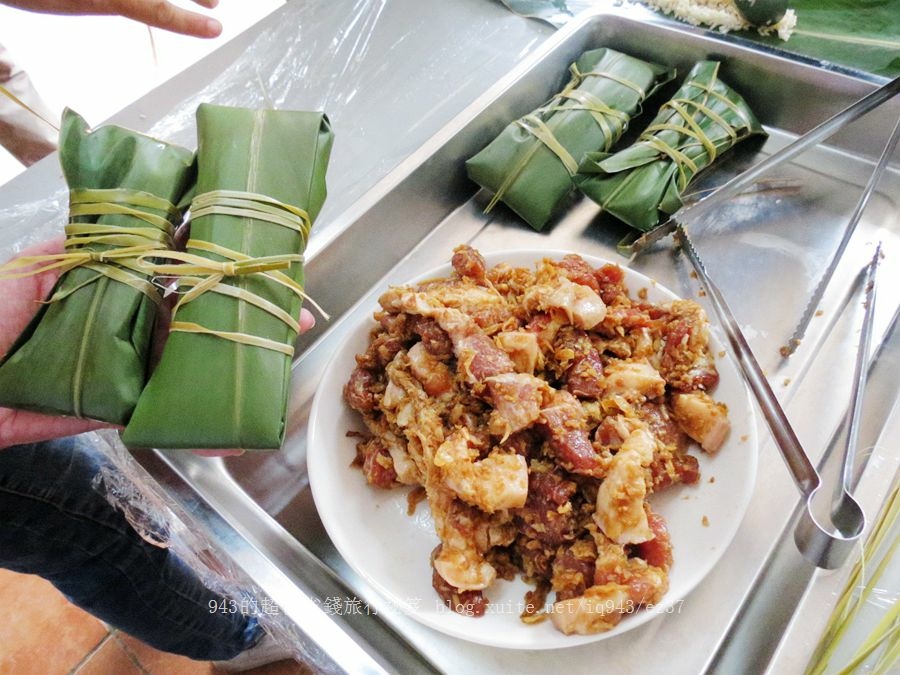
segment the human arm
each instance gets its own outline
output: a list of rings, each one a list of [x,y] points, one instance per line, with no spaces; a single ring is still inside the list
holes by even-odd
[[[0,3],[21,9],[41,13],[75,15],[118,15],[144,23],[150,26],[190,36],[205,38],[214,38],[221,34],[222,28],[220,22],[210,17],[178,7],[164,0],[0,0]],[[192,0],[201,7],[212,8],[217,6],[219,0]]]

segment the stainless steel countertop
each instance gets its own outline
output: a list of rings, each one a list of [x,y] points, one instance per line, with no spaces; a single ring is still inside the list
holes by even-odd
[[[192,68],[110,120],[191,145],[191,110],[200,99],[246,105],[264,95],[284,107],[326,107],[338,134],[329,175],[329,200],[315,228],[308,254],[314,296],[337,308],[337,321],[320,327],[301,344],[309,347],[295,368],[291,429],[284,451],[277,456],[209,460],[178,454],[141,455],[141,461],[181,510],[247,575],[255,587],[278,603],[304,658],[317,669],[339,672],[419,672],[431,667],[450,672],[536,672],[558,667],[562,659],[571,672],[593,672],[599,663],[622,672],[696,672],[719,666],[723,672],[777,647],[779,636],[762,625],[739,624],[743,605],[755,593],[765,597],[757,616],[790,619],[796,607],[779,601],[789,596],[784,587],[754,586],[770,556],[781,556],[780,569],[794,572],[792,592],[798,602],[813,572],[779,538],[797,501],[793,483],[770,441],[762,442],[756,495],[736,538],[707,580],[689,596],[677,614],[662,616],[618,638],[560,652],[531,653],[496,650],[445,637],[380,604],[376,594],[348,570],[324,535],[305,483],[305,414],[325,362],[352,318],[368,311],[374,282],[401,281],[444,259],[454,244],[470,239],[489,250],[511,245],[543,245],[548,239],[500,216],[485,227],[479,201],[458,184],[441,191],[442,170],[466,129],[466,112],[490,103],[511,118],[515,102],[504,100],[501,89],[515,85],[508,75],[525,58],[549,54],[561,38],[546,25],[514,16],[498,3],[484,0],[402,0],[349,3],[340,10],[324,0],[291,3]],[[854,343],[843,313],[845,289],[837,288],[824,299],[836,318],[813,335],[797,359],[785,364],[777,359],[778,332],[791,322],[790,311],[772,325],[768,299],[738,304],[735,308],[807,447],[818,460],[830,441],[843,408],[842,396],[816,397],[817,387],[841,388],[848,374],[838,367]],[[0,189],[0,254],[47,235],[62,220],[63,181],[52,156]],[[791,165],[796,175],[820,177],[812,181],[839,213],[855,196],[830,194],[836,187],[863,185],[871,156],[877,156],[882,117],[842,134],[832,144]],[[753,266],[741,265],[740,250],[760,256],[789,244],[775,232],[748,229],[740,235],[741,249],[711,227],[704,242],[714,270],[734,293],[752,280]],[[881,404],[870,408],[867,443],[878,454],[880,475],[893,476],[898,463],[884,445],[900,419],[896,381],[883,375],[872,378]],[[552,248],[609,247],[611,242],[585,232],[595,214],[582,205],[553,229]],[[684,266],[663,246],[641,261],[641,271],[665,281],[677,292],[695,292]],[[863,231],[900,233],[895,193],[881,191]],[[807,96],[826,84],[836,103],[852,98],[867,83],[810,69]],[[358,596],[382,610],[380,618],[339,616],[323,611],[322,598]],[[796,118],[773,117],[769,153],[801,131]],[[893,355],[900,343],[888,310],[879,315],[877,332]],[[350,275],[335,277],[351,251],[373,259]],[[890,486],[869,477],[866,504],[871,511]],[[661,27],[669,25],[634,7],[622,14]],[[810,106],[802,125],[810,126],[828,105]],[[418,219],[400,228],[391,219],[399,210]],[[881,287],[898,288],[896,265]],[[776,298],[778,291],[763,284],[757,297]],[[705,46],[704,32],[683,29]],[[842,275],[849,275],[857,259],[850,255]],[[897,186],[898,172],[892,169],[888,185]],[[803,107],[802,99],[777,110]],[[261,77],[273,86],[256,87]],[[803,273],[814,280],[814,265]],[[313,58],[317,49],[329,58]]]

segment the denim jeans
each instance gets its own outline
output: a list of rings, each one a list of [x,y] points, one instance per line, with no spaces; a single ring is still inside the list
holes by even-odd
[[[254,645],[263,634],[255,619],[241,614],[211,611],[211,607],[223,607],[223,597],[205,587],[196,574],[169,550],[144,541],[117,510],[91,484],[106,459],[78,436],[54,441],[0,449],[0,568],[43,576],[61,591],[69,600],[98,618],[159,649],[203,660],[227,660]]]

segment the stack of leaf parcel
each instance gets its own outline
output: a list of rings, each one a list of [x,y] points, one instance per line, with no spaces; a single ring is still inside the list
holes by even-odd
[[[488,146],[466,162],[469,178],[494,194],[485,211],[489,211],[501,200],[534,228],[540,231],[559,211],[575,187],[602,206],[604,210],[639,231],[653,229],[665,214],[672,214],[681,207],[684,193],[691,180],[725,151],[748,136],[766,133],[742,97],[719,78],[719,62],[702,60],[693,67],[684,82],[634,144],[611,155],[610,151],[648,96],[675,77],[675,72],[606,48],[585,52],[570,68],[573,77],[564,90],[539,109],[507,126]]]
[[[60,157],[72,195],[65,253],[15,259],[0,269],[0,277],[17,277],[57,268],[64,272],[51,295],[0,365],[0,405],[42,412],[96,419],[125,426],[124,442],[144,447],[278,449],[284,438],[291,363],[303,294],[303,256],[312,224],[326,197],[325,175],[334,135],[323,113],[243,109],[202,104],[197,111],[199,144],[197,154],[111,125],[89,133],[82,119],[67,110],[61,130]],[[157,309],[163,301],[161,287],[175,291],[177,299],[160,361],[147,382]],[[183,213],[175,206],[192,191],[190,235],[185,251],[174,251],[173,233]]]
[[[675,77],[674,70],[640,60],[611,49],[603,48],[586,52],[570,66],[571,78],[565,88],[542,107],[508,125],[487,147],[466,162],[466,169],[471,179],[495,195],[485,211],[489,211],[501,200],[536,230],[541,230],[557,212],[574,189],[572,179],[585,152],[609,150],[625,131],[631,118],[640,112],[642,103],[661,86]]]

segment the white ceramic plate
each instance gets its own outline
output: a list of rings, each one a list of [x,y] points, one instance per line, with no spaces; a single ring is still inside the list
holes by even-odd
[[[319,514],[336,548],[353,569],[384,596],[390,606],[398,608],[438,631],[477,643],[512,649],[552,649],[578,645],[619,635],[660,615],[678,613],[681,602],[715,565],[734,536],[748,504],[755,481],[757,454],[753,409],[743,380],[729,358],[716,358],[721,380],[713,395],[728,406],[732,429],[729,439],[714,458],[693,449],[700,462],[701,480],[696,486],[677,486],[651,498],[655,511],[666,517],[673,545],[674,563],[670,571],[670,587],[661,604],[626,616],[614,630],[589,636],[566,636],[555,629],[549,620],[529,626],[519,620],[528,584],[498,580],[485,593],[491,605],[481,618],[464,617],[448,610],[431,586],[430,554],[438,542],[426,501],[419,504],[414,516],[407,516],[407,487],[385,490],[368,486],[361,471],[350,466],[355,454],[355,440],[346,436],[346,431],[365,429],[357,413],[344,403],[341,390],[355,366],[354,355],[364,351],[373,322],[370,314],[352,330],[327,367],[315,398],[309,418],[308,459],[309,479]],[[566,251],[520,250],[484,255],[490,267],[501,262],[532,268],[542,258],[562,259]],[[648,301],[658,303],[677,298],[673,293],[625,267],[625,282],[633,298],[640,288],[646,288]],[[449,275],[453,270],[447,265],[419,276],[419,280]],[[724,353],[722,345],[713,337],[713,354]],[[609,261],[582,256],[595,267]]]

